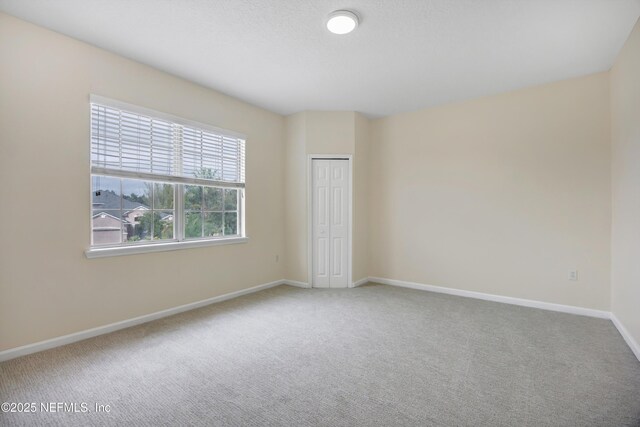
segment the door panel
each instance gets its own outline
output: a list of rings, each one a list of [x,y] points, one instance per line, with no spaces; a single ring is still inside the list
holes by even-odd
[[[348,160],[330,160],[331,180],[330,184],[331,190],[331,222],[330,233],[332,242],[332,246],[330,287],[348,287],[348,264],[349,260],[348,245],[348,210],[349,206],[348,195],[348,170],[349,164]]]
[[[313,270],[312,274],[313,286],[318,287],[330,287],[330,212],[330,174],[331,164],[329,160],[316,160],[312,161],[313,171],[312,225],[313,229],[312,234],[312,253]]]
[[[329,252],[329,239],[320,237],[318,240],[317,248],[318,260],[317,267],[318,265],[317,273],[317,277],[328,278],[329,274],[328,270],[329,264],[328,256]]]
[[[332,277],[340,277],[342,273],[342,264],[341,260],[342,248],[342,238],[333,238],[334,245],[332,249],[333,253],[332,266]]]

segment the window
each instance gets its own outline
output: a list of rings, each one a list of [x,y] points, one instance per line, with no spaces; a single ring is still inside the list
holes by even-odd
[[[244,237],[243,211],[245,181],[244,177],[245,141],[243,136],[119,102],[91,96],[91,167],[92,181],[91,196],[92,206],[91,215],[92,237],[91,248],[86,254],[104,249],[130,247],[147,248],[157,244],[196,242],[208,242],[240,240]]]

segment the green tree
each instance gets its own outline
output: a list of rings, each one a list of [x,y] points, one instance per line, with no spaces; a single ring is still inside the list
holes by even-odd
[[[194,177],[203,179],[220,180],[222,178],[220,173],[217,169],[207,168],[202,168],[194,172]]]
[[[202,213],[203,191],[203,186],[186,185],[184,188],[184,199],[185,221],[185,238],[195,238],[202,237]]]
[[[153,229],[153,239],[173,239],[173,225],[172,217],[168,213],[163,216],[160,212],[154,211],[155,212],[147,211],[139,218],[139,227],[135,227],[140,229],[144,233]]]
[[[146,206],[147,200],[150,200],[147,198],[148,196],[145,191],[145,195],[140,195],[133,193],[132,192],[129,196],[125,195],[123,197],[127,200],[138,203],[142,205]],[[151,194],[149,191],[149,195]]]
[[[158,183],[146,183],[146,193],[151,195],[151,189],[153,192],[153,210],[174,210],[174,185],[170,184]]]
[[[223,190],[218,188],[195,185],[184,185],[185,238],[222,235],[224,228],[225,234],[235,234],[237,219],[232,214],[223,222],[222,210],[237,210],[237,190]],[[174,186],[169,184],[145,182],[145,189],[142,195],[132,194],[126,198],[146,206],[145,201],[150,201],[152,211],[145,212],[138,220],[135,227],[133,240],[148,238],[151,233],[154,239],[173,239],[173,222],[166,219],[169,213],[174,211]],[[221,176],[218,170],[210,168],[202,168],[194,172],[194,178],[220,180]]]
[[[221,190],[216,188],[194,185],[184,185],[185,234],[186,238],[195,238],[218,235],[222,235],[222,216],[221,212],[223,203]],[[202,168],[194,172],[194,177],[200,179],[221,180],[221,175],[217,169],[207,168]]]

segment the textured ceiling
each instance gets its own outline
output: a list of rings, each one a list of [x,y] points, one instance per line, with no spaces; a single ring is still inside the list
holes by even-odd
[[[0,0],[0,10],[277,112],[287,114],[303,110],[356,110],[371,116],[381,116],[578,76],[609,69],[640,14],[640,0],[244,0]],[[332,10],[346,8],[356,10],[362,18],[357,32],[344,36],[335,36],[324,29],[324,19]]]

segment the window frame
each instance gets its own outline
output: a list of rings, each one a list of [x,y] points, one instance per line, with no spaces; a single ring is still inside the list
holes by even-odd
[[[90,227],[90,246],[85,251],[86,258],[93,258],[174,250],[207,246],[223,245],[248,242],[249,238],[246,236],[245,209],[245,198],[246,182],[229,182],[169,175],[164,176],[156,174],[123,170],[115,172],[106,168],[94,166],[90,155],[89,168],[90,194],[93,194],[93,177],[100,176],[122,179],[134,179],[169,184],[173,184],[174,196],[174,228],[173,239],[165,239],[140,242],[124,242],[94,246],[93,239],[93,197],[89,197]],[[223,236],[191,238],[185,238],[185,221],[184,190],[187,185],[221,188],[223,193],[223,204],[225,189],[234,189],[238,191],[237,200],[237,234],[232,236]],[[170,122],[177,125],[190,127],[224,136],[236,138],[244,140],[246,145],[246,136],[240,133],[212,126],[207,124],[186,119],[180,117],[97,95],[91,94],[89,98],[89,118],[90,134],[92,130],[92,123],[91,104],[97,104]],[[93,138],[89,137],[90,146]]]

